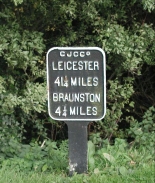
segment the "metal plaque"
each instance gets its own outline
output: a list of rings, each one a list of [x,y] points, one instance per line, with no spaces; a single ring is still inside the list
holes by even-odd
[[[50,117],[55,120],[64,121],[94,121],[102,119],[104,117],[106,110],[106,86],[105,79],[106,75],[105,70],[105,55],[104,51],[100,48],[96,47],[55,47],[50,49],[47,53],[47,71],[48,93],[48,108]]]

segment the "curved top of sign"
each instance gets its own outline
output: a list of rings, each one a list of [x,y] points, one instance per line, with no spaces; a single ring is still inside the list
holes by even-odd
[[[97,121],[103,119],[105,115],[106,111],[106,75],[105,64],[106,60],[105,53],[101,48],[97,47],[54,47],[49,49],[46,56],[47,66],[47,74],[48,96],[48,111],[51,118],[55,120],[64,121]]]
[[[54,50],[97,50],[101,52],[104,56],[105,59],[105,52],[103,51],[104,50],[98,47],[53,47],[49,49],[47,53],[47,57],[49,53]]]

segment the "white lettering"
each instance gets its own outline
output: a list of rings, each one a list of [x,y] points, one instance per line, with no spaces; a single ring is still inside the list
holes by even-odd
[[[55,110],[55,114],[56,113],[60,116],[61,115],[61,111],[60,106]]]
[[[99,62],[97,61],[59,61],[57,62],[52,62],[52,69],[55,70],[99,70]]]
[[[67,62],[67,66],[66,70],[72,70],[72,62],[70,61]],[[70,68],[69,66],[70,64]]]
[[[63,51],[61,51],[60,54],[61,57],[64,57],[65,56],[65,52]]]
[[[67,52],[67,57],[71,57],[72,56],[72,52],[68,53]]]
[[[59,93],[59,100],[57,101],[60,101],[64,99],[64,94],[63,93]]]
[[[92,113],[93,115],[97,115],[97,107],[93,107],[92,109]]]
[[[97,115],[97,107],[93,107],[89,106],[85,107],[85,108],[81,106],[77,106],[71,107],[71,105],[69,109],[70,113],[70,116],[81,115],[82,116],[87,115],[88,116],[93,115]]]
[[[87,115],[84,111],[83,113],[83,108],[81,106],[80,109],[80,115]]]
[[[79,55],[77,51],[75,51],[74,53],[73,51],[73,56],[75,57],[79,57],[77,56]]]
[[[91,111],[92,113],[91,108],[89,105],[87,108],[87,115],[91,115]]]
[[[76,78],[71,77],[71,86],[77,86],[77,77],[74,77]]]
[[[76,92],[74,96],[75,98],[74,97],[75,101],[79,102],[79,96]]]
[[[52,66],[53,70],[59,70],[55,67],[54,63],[55,62],[52,62]]]
[[[80,102],[84,102],[85,101],[84,94],[83,92],[80,96]]]
[[[54,82],[56,84],[59,86],[60,86],[60,80],[58,76]]]
[[[66,93],[63,99],[65,101],[69,101],[69,97]]]
[[[98,86],[98,77],[94,77],[93,80],[93,86]]]
[[[92,102],[90,103],[96,102],[100,102],[101,98],[100,97],[100,93],[94,93],[96,94],[92,93],[53,93],[53,102]]]
[[[78,70],[77,67],[77,61],[73,61],[73,70]]]
[[[71,56],[75,57],[79,57],[77,56],[82,57],[88,56],[86,57],[90,56],[90,52],[88,51],[60,51],[60,56],[63,57],[73,57]]]
[[[83,70],[83,62],[81,61],[79,61],[78,64],[79,67],[78,68],[79,70]]]
[[[94,96],[95,100],[95,102],[100,102],[100,94],[98,95],[99,94],[95,94],[95,98]]]
[[[94,69],[92,70],[99,70],[99,62],[98,61],[94,61]]]
[[[93,70],[93,61],[89,61],[88,64],[88,70]]]
[[[53,100],[54,102],[58,102],[58,97],[57,93],[53,93]]]
[[[88,78],[82,77],[72,77],[71,76],[70,81],[71,86],[98,86],[98,77],[86,77]]]
[[[76,111],[74,110],[77,108],[73,107],[74,108],[70,107],[70,111],[69,109],[70,113],[70,115],[76,115]]]
[[[81,85],[81,77],[78,77],[78,83],[80,87]]]
[[[59,61],[58,64],[58,70],[63,70],[63,61]]]
[[[89,93],[85,93],[86,97],[85,101],[86,100],[87,103],[89,99],[88,100],[88,96],[91,95]]]
[[[88,70],[88,61],[83,61],[85,68],[85,70]]]
[[[80,52],[80,57],[84,57],[85,56],[85,52],[81,51],[83,52]]]
[[[92,77],[88,77],[87,80],[87,86],[92,86]]]
[[[87,86],[88,85],[84,82],[84,78],[82,76],[82,81],[81,85],[83,86]]]
[[[94,95],[92,94],[90,94],[90,102],[94,102]]]

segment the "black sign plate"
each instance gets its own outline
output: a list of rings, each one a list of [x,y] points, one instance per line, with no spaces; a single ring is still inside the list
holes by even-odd
[[[62,121],[94,121],[102,119],[104,117],[106,110],[106,92],[105,75],[106,77],[105,68],[105,54],[103,50],[97,47],[55,47],[50,49],[47,53],[47,71],[48,93],[48,106],[49,114],[52,119]]]

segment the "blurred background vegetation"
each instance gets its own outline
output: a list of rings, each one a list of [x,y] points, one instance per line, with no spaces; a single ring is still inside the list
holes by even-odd
[[[62,46],[66,47],[71,46],[94,46],[101,47],[106,53],[107,61],[106,65],[107,85],[107,112],[105,118],[97,123],[92,121],[88,127],[89,139],[99,148],[105,140],[112,144],[116,138],[127,140],[130,146],[140,147],[141,145],[152,149],[154,145],[155,119],[155,4],[154,0],[53,0],[0,0],[0,102],[0,160],[17,155],[21,145],[26,154],[28,144],[35,143],[42,144],[46,140],[50,140],[59,142],[67,139],[67,128],[64,122],[60,122],[50,119],[47,108],[46,64],[45,59],[46,53],[49,48],[56,46]],[[53,149],[57,148],[55,143]]]

